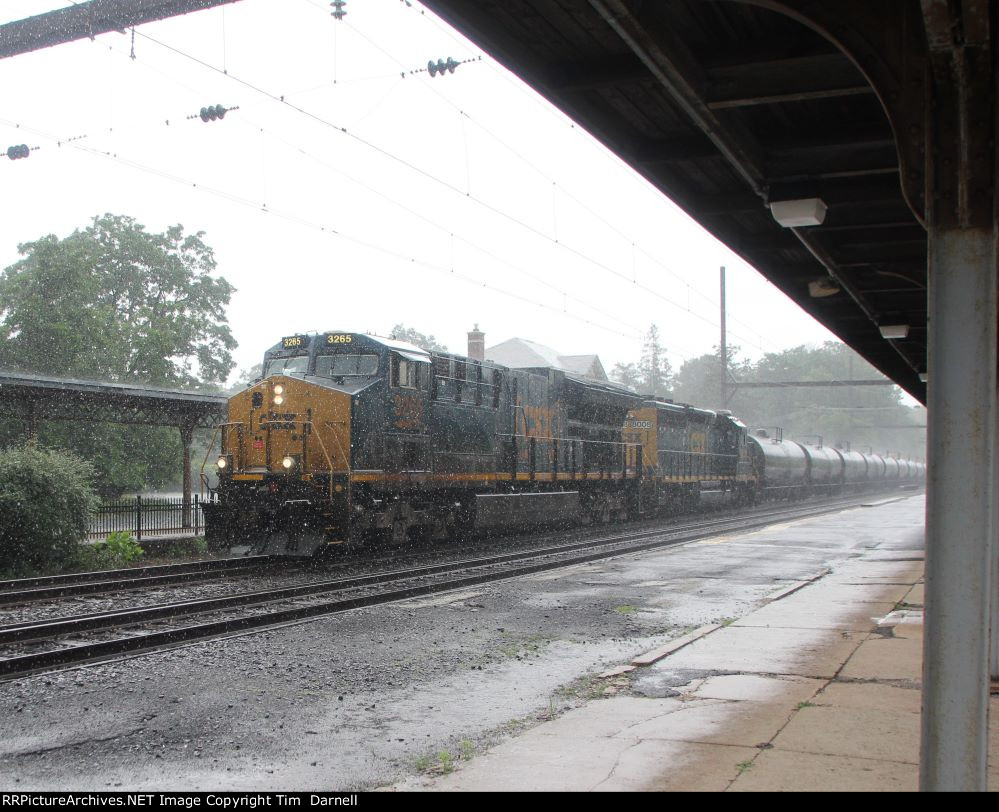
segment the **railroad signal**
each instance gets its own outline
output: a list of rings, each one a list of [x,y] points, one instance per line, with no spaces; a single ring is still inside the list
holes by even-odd
[[[334,9],[331,13],[331,16],[338,20],[342,20],[347,13],[343,8],[347,5],[346,0],[332,0],[329,5]]]
[[[453,74],[456,68],[460,63],[456,61],[451,57],[448,57],[447,60],[439,59],[436,63],[432,60],[428,61],[427,69],[431,77],[441,74],[442,75],[446,72]]]
[[[19,145],[11,145],[6,151],[7,157],[11,160],[15,160],[29,157],[31,150],[26,144],[21,144]]]

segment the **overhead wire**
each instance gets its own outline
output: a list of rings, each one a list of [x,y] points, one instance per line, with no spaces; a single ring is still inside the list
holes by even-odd
[[[584,132],[567,116],[549,102],[543,99],[521,81],[516,79],[490,59],[485,62],[491,71],[528,98],[532,103],[557,119],[560,124],[575,132]],[[649,252],[641,245],[636,249],[656,266],[678,280],[699,297],[712,304],[716,304],[716,299],[693,286],[662,260]],[[403,2],[407,8],[416,12],[459,45],[465,48],[466,44],[452,29],[432,13],[426,14],[423,8],[417,8],[410,2]],[[563,192],[590,214],[596,217],[621,238],[635,245],[633,238],[626,234],[580,199],[562,187]],[[556,182],[487,128],[473,120],[483,130],[549,181]],[[778,351],[777,345],[766,339],[751,325],[726,311],[727,317],[754,333],[760,341],[751,342],[763,350],[761,342],[766,343]],[[622,166],[633,173],[633,168],[621,159]],[[747,337],[728,331],[734,336],[749,341]],[[720,326],[719,322],[711,322],[713,326]],[[311,5],[311,0],[304,0]]]
[[[190,60],[245,87],[287,107],[322,125],[329,127],[371,149],[381,155],[473,202],[544,240],[553,242],[550,235],[511,214],[435,175],[431,172],[315,113],[288,101],[286,96],[275,94],[230,72],[224,72],[215,66],[140,31],[139,36],[182,57]],[[610,266],[595,259],[584,252],[564,242],[554,242],[568,252],[580,259],[616,276],[671,306],[714,327],[719,326],[717,322],[672,300],[653,288],[633,280]]]
[[[519,218],[477,197],[423,168],[323,117],[289,101],[286,94],[276,94],[234,74],[138,30],[138,36],[175,54],[199,65],[317,122],[345,135],[406,168],[472,201],[540,238],[548,241],[589,264],[608,272],[669,305],[713,327],[719,326],[718,322],[666,296],[659,291],[644,284],[572,246],[549,235]],[[543,177],[549,178],[544,172],[484,126],[473,119],[463,110],[458,112]],[[563,187],[559,187],[564,194],[601,221],[622,238],[627,239],[626,235]],[[684,284],[699,295],[705,297],[643,248],[638,248],[644,255],[664,270],[678,278]],[[353,31],[383,53],[391,56],[356,27],[350,26]],[[436,90],[431,89],[449,104],[454,105]],[[312,7],[320,8],[308,0],[304,0]],[[745,338],[731,331],[735,338]],[[75,0],[68,0],[76,6]],[[453,39],[455,34],[448,31]]]
[[[198,183],[170,172],[124,157],[119,153],[114,153],[78,142],[70,142],[44,130],[1,118],[0,123],[50,140],[63,143],[72,148],[158,177],[213,196],[316,230],[329,236],[334,236],[402,261],[456,278],[477,288],[483,288],[524,303],[529,304],[602,330],[627,338],[634,338],[635,334],[627,334],[601,323],[530,298],[461,273],[455,270],[405,253],[398,252],[330,226],[326,226],[291,212],[285,211],[208,184]]]

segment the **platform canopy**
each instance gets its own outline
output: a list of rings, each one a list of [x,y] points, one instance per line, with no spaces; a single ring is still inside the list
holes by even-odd
[[[0,414],[7,418],[16,417],[32,423],[42,420],[83,420],[145,425],[196,427],[211,427],[225,419],[227,399],[224,395],[167,389],[134,384],[115,383],[50,377],[0,370]]]
[[[835,334],[920,401],[925,401],[927,241],[923,220],[924,155],[921,125],[913,132],[909,119],[922,120],[931,39],[949,33],[950,17],[933,18],[935,2],[914,0],[804,0],[741,2],[734,0],[514,0],[490,1],[426,0],[427,5],[586,129]],[[826,211],[821,225],[789,227],[778,224],[770,205],[790,202],[791,216]],[[982,20],[963,21],[969,36]]]

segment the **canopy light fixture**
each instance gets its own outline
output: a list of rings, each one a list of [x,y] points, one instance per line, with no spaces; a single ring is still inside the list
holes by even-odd
[[[827,208],[823,201],[817,198],[800,199],[771,202],[770,207],[772,215],[778,224],[787,228],[793,228],[819,225],[823,223],[826,214]]]
[[[919,380],[924,383],[926,383],[928,379],[928,377],[927,373],[919,373]]]
[[[908,336],[909,328],[909,324],[896,324],[894,325],[881,325],[879,329],[883,338],[888,339],[903,339]]]
[[[840,288],[830,277],[822,277],[808,283],[808,289],[810,297],[815,298],[821,298],[831,296],[840,292]]]

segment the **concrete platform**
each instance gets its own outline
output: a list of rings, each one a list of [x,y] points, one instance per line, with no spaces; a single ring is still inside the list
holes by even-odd
[[[511,738],[446,775],[408,779],[396,789],[459,790],[755,791],[914,790],[918,787],[923,579],[922,551],[913,542],[911,527],[881,523],[877,506],[871,508],[871,547],[797,590],[780,589],[753,611],[726,624],[697,629],[685,646],[669,647],[598,676],[598,698]],[[992,699],[989,787],[999,788],[999,698]],[[824,517],[781,529],[779,537],[802,541],[826,533]]]

